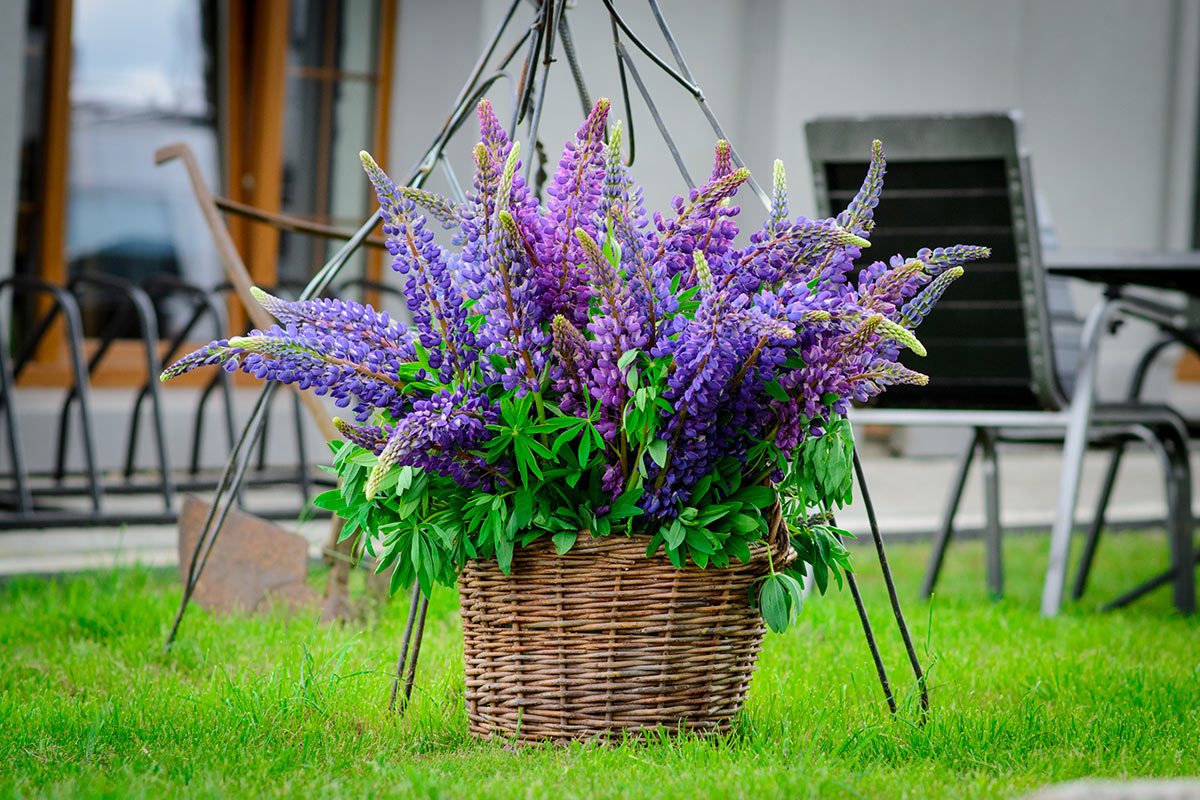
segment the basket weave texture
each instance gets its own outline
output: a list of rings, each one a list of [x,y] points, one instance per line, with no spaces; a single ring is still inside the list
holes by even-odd
[[[583,535],[565,556],[557,556],[550,541],[539,541],[515,552],[510,575],[503,575],[494,560],[469,562],[459,579],[466,679],[466,705],[472,732],[480,737],[531,741],[615,738],[662,726],[674,732],[713,733],[725,731],[744,702],[765,632],[760,615],[749,603],[752,583],[770,571],[766,544],[754,545],[749,565],[735,560],[727,569],[674,568],[665,557],[646,558],[646,538],[615,535],[594,539]],[[773,557],[777,569],[794,557],[777,508],[770,515]]]

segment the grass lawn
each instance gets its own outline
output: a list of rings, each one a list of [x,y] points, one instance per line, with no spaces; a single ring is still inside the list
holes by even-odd
[[[1046,550],[1044,537],[1009,537],[1006,547],[1009,596],[999,604],[986,600],[979,543],[953,546],[940,595],[929,605],[915,597],[928,544],[894,545],[889,550],[918,645],[931,677],[932,714],[918,727],[912,682],[871,551],[855,548],[863,589],[903,711],[897,718],[888,715],[849,595],[844,591],[810,601],[797,628],[767,640],[748,704],[731,735],[720,741],[685,739],[614,747],[512,748],[471,740],[462,704],[461,647],[453,594],[441,590],[431,606],[415,703],[403,719],[385,712],[390,675],[405,617],[405,601],[371,606],[360,624],[318,627],[311,615],[218,619],[192,608],[170,656],[159,650],[180,592],[173,573],[126,568],[54,581],[18,579],[0,587],[0,796],[241,797],[255,796],[504,798],[705,797],[1014,797],[1043,783],[1083,776],[1200,775],[1200,624],[1173,614],[1165,588],[1124,613],[1096,614],[1094,605],[1166,564],[1163,536],[1125,533],[1104,541],[1090,598],[1051,621],[1036,614]]]

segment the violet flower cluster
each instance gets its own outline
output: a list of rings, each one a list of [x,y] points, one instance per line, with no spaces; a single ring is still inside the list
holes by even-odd
[[[669,212],[650,215],[620,156],[620,125],[608,126],[609,101],[601,100],[566,147],[540,204],[521,176],[520,154],[485,99],[478,108],[482,136],[474,151],[476,174],[463,204],[424,191],[395,185],[366,153],[361,158],[378,197],[393,268],[402,276],[412,323],[407,326],[369,307],[334,299],[291,304],[260,292],[257,297],[281,325],[208,345],[168,369],[165,378],[211,363],[330,395],[356,419],[338,423],[345,438],[380,456],[380,465],[409,464],[485,493],[516,484],[513,463],[483,457],[498,431],[501,402],[532,397],[531,414],[585,419],[602,441],[583,468],[597,471],[611,498],[640,487],[641,522],[660,523],[677,515],[692,499],[693,488],[726,456],[743,460],[761,442],[773,443],[787,460],[806,437],[821,435],[832,418],[894,384],[924,384],[927,378],[896,361],[902,347],[924,353],[913,331],[969,261],[988,256],[987,248],[958,245],[875,262],[855,272],[855,262],[868,245],[886,166],[882,146],[876,141],[862,188],[843,212],[828,220],[791,216],[783,167],[776,161],[771,209],[762,225],[740,240],[736,194],[750,173],[734,166],[730,146],[719,141],[709,180],[675,200]],[[659,417],[651,447],[633,445],[626,421],[646,379]],[[454,231],[451,248],[437,243],[429,218]]]

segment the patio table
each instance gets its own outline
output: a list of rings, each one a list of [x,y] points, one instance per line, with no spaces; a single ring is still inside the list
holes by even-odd
[[[1153,323],[1170,339],[1181,342],[1200,352],[1200,327],[1183,305],[1173,305],[1140,293],[1125,291],[1129,286],[1174,291],[1200,300],[1200,250],[1176,252],[1156,251],[1046,251],[1042,258],[1047,273],[1055,276],[1076,278],[1105,286],[1104,296],[1089,314],[1089,322],[1099,322],[1108,316],[1106,309],[1118,303],[1125,312]],[[1043,596],[1043,611],[1056,608],[1062,593],[1069,544],[1070,524],[1062,525],[1063,517],[1073,512],[1075,498],[1060,497],[1060,524],[1056,525],[1051,543],[1051,564]],[[1068,454],[1085,446],[1089,416],[1084,403],[1072,403],[1063,451]],[[1126,593],[1106,606],[1112,608],[1123,606],[1171,580],[1175,572],[1170,569]],[[1162,346],[1160,342],[1147,351],[1138,367],[1137,387],[1148,363]],[[1084,348],[1096,348],[1100,326],[1095,324]],[[1092,388],[1089,384],[1078,396],[1090,394]],[[1082,379],[1092,382],[1094,376],[1086,373]],[[1200,552],[1193,561],[1200,562]]]

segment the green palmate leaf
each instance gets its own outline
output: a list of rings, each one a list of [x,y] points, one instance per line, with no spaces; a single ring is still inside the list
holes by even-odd
[[[778,633],[787,629],[790,620],[789,609],[789,594],[778,573],[766,577],[760,586],[758,597],[759,610],[764,621],[772,631]]]
[[[637,357],[641,351],[635,348],[624,352],[618,360],[617,365],[619,370],[623,370],[631,364]]]

